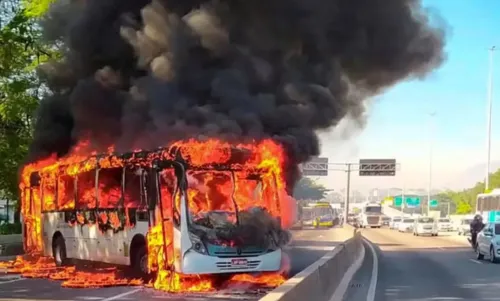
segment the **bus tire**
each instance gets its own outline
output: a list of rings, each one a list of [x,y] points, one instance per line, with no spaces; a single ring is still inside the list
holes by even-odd
[[[146,278],[148,275],[148,257],[147,250],[145,245],[142,245],[135,251],[133,264],[133,271],[141,276],[141,277]]]
[[[56,266],[63,266],[67,264],[68,260],[66,250],[65,241],[62,235],[57,235],[53,241],[52,252],[53,250],[53,255]]]

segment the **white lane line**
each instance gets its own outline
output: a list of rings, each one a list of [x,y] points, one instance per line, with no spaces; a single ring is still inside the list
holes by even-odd
[[[355,274],[361,267],[363,263],[365,256],[365,248],[363,243],[361,246],[362,248],[358,257],[355,261],[348,269],[334,293],[330,300],[330,301],[334,301],[343,300],[344,298],[345,293],[346,293],[350,283],[352,280]]]
[[[133,290],[127,292],[110,297],[103,299],[99,300],[102,301],[110,301],[119,299],[127,296],[130,295],[134,294],[142,290],[142,288],[137,289]]]
[[[468,259],[468,260],[477,264],[483,264],[481,261],[473,259]]]
[[[26,278],[17,278],[19,279],[15,279],[6,281],[0,281],[0,285],[14,282],[26,280]]]
[[[372,253],[373,261],[372,273],[367,295],[367,301],[374,301],[376,292],[376,288],[378,279],[378,259],[377,254],[372,244],[367,239],[363,238],[364,241],[366,242],[370,249]]]

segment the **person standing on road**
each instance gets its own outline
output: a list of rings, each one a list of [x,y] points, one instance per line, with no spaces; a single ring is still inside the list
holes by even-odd
[[[478,214],[477,213],[474,217],[474,218],[470,225],[471,239],[471,243],[473,248],[477,247],[476,246],[477,238],[478,233],[484,228],[484,224],[482,220],[482,216]]]

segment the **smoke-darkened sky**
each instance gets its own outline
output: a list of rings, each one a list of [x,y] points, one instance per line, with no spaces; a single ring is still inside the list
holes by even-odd
[[[434,23],[417,0],[227,0],[211,1],[179,0],[162,1],[130,0],[101,0],[69,1],[56,2],[43,24],[47,38],[59,41],[65,48],[64,60],[44,66],[41,71],[53,93],[41,102],[33,141],[28,160],[33,161],[54,153],[63,156],[80,140],[90,140],[92,147],[98,150],[114,145],[119,150],[156,147],[178,139],[214,137],[239,140],[272,137],[284,143],[293,163],[300,163],[319,153],[319,142],[314,130],[331,128],[345,117],[362,120],[365,100],[402,80],[426,75],[443,62],[444,30],[430,26]]]

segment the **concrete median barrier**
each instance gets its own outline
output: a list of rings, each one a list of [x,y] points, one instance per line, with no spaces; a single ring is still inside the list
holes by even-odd
[[[333,298],[338,299],[342,297],[347,287],[347,285],[354,272],[352,267],[359,265],[353,269],[357,270],[361,262],[361,256],[364,256],[364,249],[361,234],[354,230],[353,237],[341,244],[314,263],[259,300],[262,301],[302,301],[306,300],[323,301],[329,301]]]

